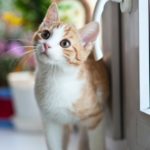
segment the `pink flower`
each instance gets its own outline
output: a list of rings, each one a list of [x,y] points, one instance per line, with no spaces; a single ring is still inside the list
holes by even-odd
[[[10,43],[9,43],[7,51],[7,55],[8,54],[15,57],[19,57],[23,56],[23,55],[25,51],[25,50],[22,44],[18,42],[12,42]]]

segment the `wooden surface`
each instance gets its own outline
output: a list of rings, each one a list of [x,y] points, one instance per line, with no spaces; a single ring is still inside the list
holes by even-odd
[[[107,3],[105,7],[105,10],[103,16],[103,43],[104,59],[108,66],[110,71],[111,89],[111,108],[110,113],[112,121],[111,123],[112,125],[112,133],[114,138],[117,139],[121,139],[122,137],[122,109],[121,102],[122,104],[121,93],[121,83],[120,64],[121,66],[120,59],[120,36],[119,31],[120,33],[119,22],[119,8],[117,4],[113,3]]]
[[[113,127],[108,131],[108,139],[114,144],[110,144],[113,146],[112,149],[119,150],[128,150],[126,149],[133,150],[150,150],[150,116],[144,114],[140,112],[139,105],[139,100],[140,102],[139,95],[139,19],[138,0],[133,0],[133,7],[131,13],[121,14],[119,18],[120,22],[119,29],[120,30],[119,35],[119,39],[117,39],[118,32],[117,31],[118,26],[116,25],[115,4],[107,4],[103,18],[103,22],[104,26],[103,25],[104,49],[104,57],[110,68],[111,77],[112,81],[112,106],[110,110],[110,123]],[[117,137],[122,132],[117,132],[117,127],[119,131],[122,131],[124,140],[126,142],[119,142],[119,140],[115,140],[113,136]],[[119,126],[119,118],[123,121],[122,124],[124,126]],[[117,63],[119,58],[120,68]],[[118,91],[118,86],[120,83],[120,88]],[[122,115],[116,113],[120,111]],[[117,47],[119,41],[120,45]],[[114,134],[110,133],[113,131]],[[118,74],[120,76],[118,79]],[[117,96],[117,91],[119,92]],[[118,97],[120,93],[120,98]],[[122,106],[119,105],[122,104]]]
[[[123,79],[123,87],[124,115],[125,119],[124,123],[125,131],[125,136],[127,140],[130,150],[149,150],[150,148],[150,116],[144,114],[140,112],[139,101],[140,101],[139,96],[139,17],[138,4],[138,0],[133,0],[133,6],[132,13],[130,14],[126,14],[122,15],[122,61],[123,67],[122,65]]]

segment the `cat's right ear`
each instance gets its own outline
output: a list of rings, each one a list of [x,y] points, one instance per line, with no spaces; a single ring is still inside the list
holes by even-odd
[[[41,26],[45,26],[49,27],[52,23],[59,21],[59,18],[57,4],[56,3],[52,3],[50,7],[48,9],[44,19],[41,25]]]
[[[85,48],[87,47],[91,48],[90,47],[92,48],[92,45],[96,39],[98,35],[99,31],[99,24],[96,22],[91,22],[87,24],[85,26],[79,30],[80,38],[81,36],[82,43]]]

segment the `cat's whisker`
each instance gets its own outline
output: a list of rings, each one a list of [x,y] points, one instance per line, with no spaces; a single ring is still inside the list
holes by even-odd
[[[36,48],[36,46],[19,46],[13,49],[9,49],[11,50],[15,50],[19,48]]]
[[[31,50],[28,50],[21,55],[23,55],[29,52],[30,51],[36,51],[36,47],[32,46],[20,46],[22,47],[18,47],[11,49],[10,49],[1,53],[1,55],[4,54],[8,54],[11,50],[12,52],[20,48],[31,48]]]
[[[12,66],[17,66],[19,59],[20,58],[16,59],[18,58],[11,60],[10,58],[9,67],[10,68],[12,68]],[[19,48],[17,47],[18,48],[11,49],[5,52],[4,50],[1,54],[0,52],[1,57],[6,54],[9,53],[7,52],[13,50],[11,51],[16,50]],[[34,49],[28,52],[25,52],[22,57],[23,57],[28,54],[30,53],[35,51],[36,50]],[[24,46],[27,47],[34,47],[32,46]],[[34,50],[34,51],[33,51],[33,50]]]
[[[26,39],[20,39],[22,38],[18,39],[8,39],[8,41],[11,41],[24,43],[31,43],[31,41]]]
[[[10,52],[10,51],[14,51],[21,48],[27,48],[36,49],[36,46],[18,46],[18,47],[10,49],[8,49],[8,50],[1,53],[1,54],[5,54],[6,52],[6,54]]]
[[[36,49],[31,49],[33,50],[28,50],[27,52],[23,53],[22,57],[25,55],[27,55],[31,53],[36,53]]]
[[[20,60],[16,58],[16,59],[10,62],[9,65],[10,67],[15,66],[16,66],[17,69],[17,67],[20,68],[17,66],[25,66],[26,62],[31,58],[31,55],[32,57],[35,52],[36,54],[36,49],[35,49],[28,51],[23,54],[20,58]]]
[[[28,60],[30,60],[34,53],[35,52],[31,52],[25,55],[24,56],[19,62],[20,63],[16,66],[23,66],[23,68],[26,64]]]

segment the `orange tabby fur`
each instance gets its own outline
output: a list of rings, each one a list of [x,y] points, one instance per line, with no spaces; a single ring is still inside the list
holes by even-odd
[[[81,80],[86,79],[86,82],[84,86],[82,94],[79,100],[74,104],[75,114],[80,117],[82,123],[88,127],[89,128],[95,128],[99,123],[103,116],[104,105],[105,105],[107,98],[108,100],[109,90],[109,83],[108,76],[105,64],[104,64],[103,60],[96,62],[95,61],[93,57],[90,57],[82,66],[81,72],[79,76],[80,81]],[[96,94],[99,89],[101,92],[101,95],[99,96],[99,100],[97,99]]]
[[[36,53],[36,56],[39,67],[37,74],[35,89],[36,97],[46,121],[47,125],[47,130],[52,127],[51,131],[56,130],[61,130],[61,125],[63,126],[70,123],[80,123],[89,129],[95,129],[103,118],[105,104],[108,98],[109,94],[109,86],[108,73],[105,65],[103,60],[96,62],[92,54],[91,53],[93,49],[91,44],[96,40],[98,32],[98,23],[92,23],[88,25],[82,30],[78,30],[72,25],[66,24],[59,21],[56,14],[56,6],[53,4],[51,9],[50,7],[43,22],[40,26],[38,30],[34,35],[33,40],[34,44],[37,48],[38,53]],[[41,34],[44,30],[48,30],[52,34],[48,39],[43,39]],[[47,136],[50,149],[53,143],[53,136],[47,131]],[[61,47],[60,42],[65,39],[69,40],[71,44],[67,47]],[[57,150],[63,149],[62,148],[61,140],[58,135],[60,145],[56,144],[55,142],[54,149]],[[49,48],[43,53],[42,49],[46,48],[42,45],[45,44],[49,45]],[[51,39],[51,36],[53,37],[53,31],[57,38]],[[56,35],[56,31],[62,36],[60,37]],[[85,36],[85,31],[91,31]],[[65,90],[70,90],[72,95]],[[54,17],[52,17],[51,13],[55,13]],[[70,83],[71,87],[65,82]],[[53,71],[53,65],[56,67]],[[93,30],[88,27],[93,27]],[[55,118],[55,115],[59,117]],[[42,47],[37,46],[38,44]],[[55,54],[57,56],[55,59]],[[54,79],[57,81],[55,83]],[[55,141],[58,139],[56,137]]]
[[[49,30],[54,30],[52,29],[58,28],[62,26],[65,26],[65,30],[64,39],[70,39],[71,42],[73,46],[64,49],[64,55],[67,59],[70,64],[80,68],[79,80],[86,80],[84,88],[82,89],[82,93],[80,99],[74,105],[74,109],[73,113],[78,116],[83,124],[84,124],[89,128],[95,128],[102,118],[103,114],[103,107],[105,102],[108,97],[109,93],[109,87],[108,76],[105,64],[104,64],[103,60],[96,62],[92,54],[88,57],[89,53],[93,50],[89,49],[88,51],[88,49],[84,50],[80,43],[82,41],[81,40],[76,28],[74,26],[68,25],[65,24],[60,22],[57,22],[50,26]],[[34,40],[35,41],[39,41],[37,40],[41,39],[40,34],[45,28],[39,28],[39,30],[35,33]],[[101,94],[98,101],[96,94],[99,89],[101,92]]]

